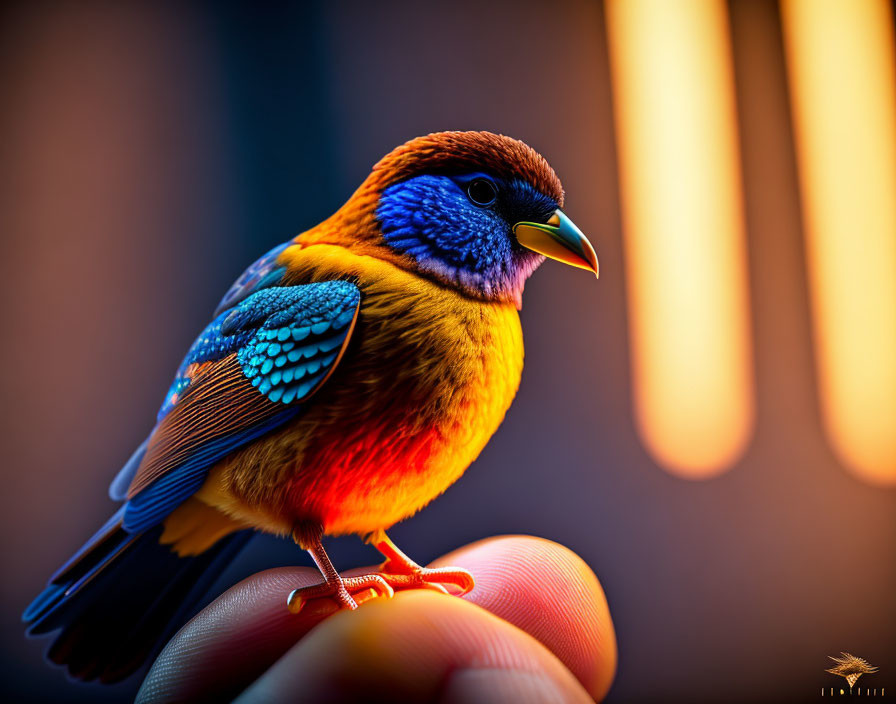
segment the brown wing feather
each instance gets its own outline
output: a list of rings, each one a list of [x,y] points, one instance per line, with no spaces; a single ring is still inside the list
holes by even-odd
[[[128,490],[128,499],[132,498],[152,483],[185,461],[202,446],[209,442],[238,432],[270,418],[284,410],[284,405],[270,401],[253,386],[243,373],[235,354],[218,361],[207,363],[198,370],[188,389],[176,405],[155,429],[150,439],[146,453]]]

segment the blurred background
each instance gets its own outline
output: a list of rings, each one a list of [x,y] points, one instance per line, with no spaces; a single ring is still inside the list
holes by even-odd
[[[47,641],[25,641],[18,615],[48,576],[113,510],[105,487],[149,429],[179,359],[231,282],[261,253],[323,219],[343,202],[380,156],[412,136],[444,129],[488,129],[524,139],[547,157],[566,185],[568,213],[593,242],[601,260],[601,279],[549,262],[529,281],[522,313],[528,356],[519,395],[500,431],[463,479],[421,514],[395,528],[394,540],[421,562],[486,535],[527,532],[567,544],[592,566],[606,590],[619,641],[619,670],[608,701],[805,701],[844,681],[823,672],[829,655],[849,650],[881,668],[858,684],[896,689],[896,96],[892,3],[879,0],[543,2],[375,3],[359,1],[324,3],[24,3],[4,6],[0,35],[0,211],[3,305],[0,545],[0,677],[7,701],[119,701],[134,697],[141,675],[114,687],[77,686],[41,661]],[[288,542],[259,536],[216,586],[217,592],[263,567],[311,562]],[[330,543],[338,567],[375,563],[377,556],[355,538]]]

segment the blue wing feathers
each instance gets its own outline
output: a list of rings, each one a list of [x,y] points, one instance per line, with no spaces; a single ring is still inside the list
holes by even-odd
[[[124,529],[132,533],[148,529],[163,520],[167,514],[200,488],[210,467],[234,450],[285,423],[301,411],[300,403],[309,397],[330,373],[346,340],[360,304],[360,291],[354,284],[344,281],[329,281],[298,286],[269,288],[256,292],[227,312],[221,314],[203,331],[186,356],[160,414],[160,420],[189,392],[191,366],[235,353],[244,375],[269,401],[285,409],[266,419],[200,445],[178,466],[142,490],[127,503],[123,523]]]
[[[211,582],[251,535],[245,531],[227,536],[201,555],[180,558],[166,545],[158,544],[163,518],[200,488],[210,467],[231,452],[292,419],[332,371],[345,347],[360,306],[360,290],[348,281],[333,281],[294,286],[280,286],[285,270],[276,260],[289,243],[272,250],[246,271],[224,297],[214,319],[192,345],[178,371],[159,412],[157,426],[115,477],[108,492],[113,499],[126,500],[129,489],[135,493],[104,526],[53,575],[49,584],[22,614],[32,635],[61,629],[47,655],[52,661],[67,665],[73,677],[116,682],[134,670],[159,644],[160,638],[182,623]],[[202,428],[201,421],[231,401],[231,389],[238,389],[245,405],[233,406],[222,435],[217,424],[186,446],[180,435],[157,436],[176,421],[192,428]],[[159,464],[160,474],[145,471],[143,488],[136,489],[153,454],[172,464]],[[227,369],[226,383],[210,383]],[[255,388],[266,410],[251,400]],[[197,417],[201,424],[189,425]]]
[[[188,389],[191,381],[190,370],[192,365],[221,359],[231,353],[238,352],[245,371],[255,355],[250,354],[254,343],[256,352],[266,351],[274,341],[282,343],[271,364],[272,368],[281,348],[285,345],[284,353],[290,351],[293,345],[309,337],[317,338],[332,330],[326,351],[342,344],[348,332],[348,324],[353,320],[360,302],[360,292],[354,284],[344,281],[332,281],[297,286],[268,288],[253,294],[232,310],[224,312],[208,325],[191,347],[176,374],[157,419],[161,421]],[[304,357],[311,357],[315,352],[310,342],[303,349]],[[287,357],[278,366],[282,366],[291,358]],[[261,342],[269,343],[265,348]]]
[[[33,623],[48,611],[54,604],[58,603],[67,587],[65,584],[54,584],[51,582],[29,605],[25,610],[22,616],[22,620],[27,623]]]
[[[240,434],[226,437],[205,445],[174,471],[162,477],[125,504],[122,526],[127,533],[135,533],[151,528],[163,520],[173,509],[192,495],[201,487],[211,466],[230,452],[286,422],[298,412],[300,408],[289,408],[263,423],[250,427]]]
[[[116,501],[125,501],[128,489],[146,452],[149,439],[148,437],[134,452],[128,461],[115,477],[109,488],[109,494],[110,498]]]
[[[286,267],[277,264],[277,260],[282,252],[293,243],[287,242],[272,249],[250,266],[237,280],[225,294],[214,313],[215,316],[239,303],[252,294],[264,288],[277,285],[281,280],[286,271]]]
[[[242,348],[237,355],[245,375],[270,400],[275,402],[290,403],[304,399],[324,377],[338,355],[334,350],[342,347],[349,332],[349,323],[352,319],[352,317],[340,316],[330,322],[323,322],[308,326],[288,326],[272,330],[260,329],[254,339]],[[299,339],[301,343],[294,341],[293,330]]]
[[[157,422],[161,421],[174,407],[183,395],[189,388],[193,378],[190,370],[193,365],[219,360],[238,350],[252,338],[252,330],[234,331],[234,335],[222,333],[222,325],[228,313],[223,313],[208,325],[192,345],[177,371],[173,382],[158,413]]]
[[[125,507],[121,506],[94,535],[51,576],[50,581],[57,582],[67,576],[69,572],[76,569],[76,575],[80,576],[91,566],[82,559],[89,553],[96,555],[97,548],[112,535],[119,526],[124,512]]]
[[[77,679],[113,682],[124,678],[161,646],[165,638],[189,618],[213,581],[251,537],[251,532],[243,531],[227,536],[202,555],[181,558],[157,541],[162,529],[158,528],[138,536],[131,536],[120,530],[113,544],[99,548],[103,555],[94,560],[96,577],[87,582],[84,589],[77,589],[77,580],[68,578],[60,583],[52,583],[27,607],[23,618],[30,623],[29,634],[35,635],[60,630],[46,654],[50,661],[67,665],[71,675]]]

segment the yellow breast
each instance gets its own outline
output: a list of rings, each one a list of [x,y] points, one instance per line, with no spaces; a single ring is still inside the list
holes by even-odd
[[[512,304],[477,301],[378,259],[350,253],[340,246],[318,245],[288,248],[289,285],[339,278],[355,281],[362,291],[361,313],[348,350],[332,376],[293,423],[234,453],[216,466],[197,497],[238,519],[272,532],[289,533],[297,520],[318,520],[329,534],[364,533],[386,528],[420,509],[454,482],[478,455],[501,422],[518,388],[523,362],[522,335],[518,315]]]

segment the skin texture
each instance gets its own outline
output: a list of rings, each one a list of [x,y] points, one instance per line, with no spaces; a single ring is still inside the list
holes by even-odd
[[[469,569],[476,577],[476,588],[461,598],[420,590],[400,592],[392,599],[369,599],[355,612],[336,611],[335,605],[321,601],[316,608],[291,617],[283,608],[284,588],[319,581],[316,571],[306,568],[282,568],[256,574],[227,591],[182,629],[159,656],[140,690],[138,703],[236,699],[242,702],[339,702],[370,701],[435,702],[585,702],[602,699],[611,684],[616,665],[616,641],[605,597],[595,576],[578,556],[557,543],[525,536],[505,536],[477,542],[436,560],[431,566],[454,565]]]

